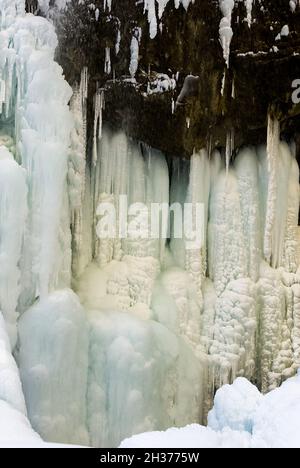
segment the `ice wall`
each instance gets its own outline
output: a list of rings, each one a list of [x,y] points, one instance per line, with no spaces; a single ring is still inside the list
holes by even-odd
[[[75,444],[88,445],[89,440],[86,427],[86,405],[88,354],[88,325],[85,317],[85,313],[76,295],[70,290],[61,290],[50,294],[47,298],[40,301],[24,313],[19,323],[20,351],[19,363],[24,391],[30,420],[35,430],[46,440],[56,442],[63,441]]]
[[[46,439],[102,446],[118,445],[122,438],[135,433],[205,420],[216,389],[240,376],[256,380],[264,391],[270,390],[295,373],[299,364],[299,259],[297,255],[297,224],[299,204],[299,172],[292,147],[277,140],[275,147],[277,162],[275,168],[268,161],[275,155],[266,147],[241,149],[230,168],[226,168],[220,153],[214,152],[210,159],[206,151],[195,152],[190,161],[173,160],[170,167],[161,153],[131,140],[123,132],[115,132],[106,127],[96,132],[91,163],[85,164],[84,92],[86,76],[82,76],[82,81],[72,105],[77,125],[72,145],[73,153],[69,167],[69,185],[71,208],[81,222],[74,222],[73,239],[77,238],[73,256],[73,285],[86,312],[78,321],[76,299],[55,293],[25,313],[20,322],[20,362],[29,412],[33,424]],[[202,248],[188,249],[187,238],[175,239],[171,222],[168,236],[163,230],[157,239],[150,238],[142,221],[138,237],[130,233],[122,239],[112,234],[99,239],[103,216],[100,203],[110,203],[119,216],[122,209],[122,196],[127,196],[129,205],[140,202],[142,211],[153,203],[195,202],[204,203]],[[264,255],[266,231],[270,232],[271,255],[267,261]],[[53,359],[52,347],[69,356],[61,369],[60,353]],[[59,377],[68,372],[71,382],[77,381],[76,391]],[[74,420],[81,431],[75,436],[67,430]],[[80,414],[65,410],[70,404],[70,394]],[[59,387],[64,404],[57,400],[55,389]],[[33,340],[27,338],[35,328],[39,331]],[[127,212],[126,221],[131,222],[134,214]],[[116,227],[118,232],[122,219],[117,216]],[[86,323],[90,332],[84,338]],[[81,364],[74,369],[72,360]]]
[[[210,155],[204,149],[194,152],[189,162],[173,158],[169,162],[162,153],[103,125],[104,91],[99,89],[95,98],[95,113],[92,145],[87,145],[87,121],[88,72],[85,68],[73,95],[53,57],[57,41],[53,27],[44,19],[24,14],[24,2],[0,1],[1,21],[0,41],[1,119],[0,146],[0,308],[19,363],[29,416],[34,427],[46,440],[103,446],[118,445],[122,439],[140,431],[163,429],[171,425],[182,425],[204,420],[217,388],[241,375],[255,380],[264,392],[277,386],[300,366],[300,287],[297,225],[299,205],[299,170],[292,146],[280,141],[280,123],[270,117],[265,147],[241,149],[231,166],[217,150]],[[159,213],[154,237],[147,224],[147,213],[155,203],[168,208],[171,203],[182,209],[186,203],[203,204],[200,246],[189,248],[188,232],[177,238],[172,220],[165,220],[163,210]],[[113,207],[116,226],[103,237],[103,230],[109,229],[102,205]],[[11,395],[0,379],[0,395]],[[12,360],[10,349],[5,343],[5,359]],[[16,377],[12,387],[18,389],[19,381]]]
[[[167,329],[186,343],[194,357],[203,367],[201,382],[205,391],[195,394],[204,415],[211,404],[215,389],[239,376],[258,379],[263,391],[269,390],[294,373],[299,365],[298,313],[299,261],[297,254],[297,220],[299,205],[299,172],[292,147],[280,141],[273,130],[277,123],[270,121],[268,146],[258,148],[241,149],[230,169],[226,169],[220,154],[215,151],[210,159],[205,151],[195,152],[190,161],[173,160],[171,168],[167,167],[163,155],[105,127],[95,142],[97,150],[96,166],[91,176],[85,179],[87,193],[92,194],[82,225],[92,227],[89,236],[93,252],[77,251],[86,258],[79,264],[87,264],[94,259],[83,274],[79,272],[76,288],[86,309],[93,310],[92,341],[96,344],[104,320],[117,336],[123,336],[119,351],[124,347],[136,349],[133,335],[127,336],[125,324],[131,316],[143,319],[149,328],[153,320],[164,326],[165,339],[167,340]],[[199,202],[204,204],[204,243],[201,249],[189,250],[185,238],[179,239],[174,238],[171,224],[170,243],[163,239],[98,239],[96,234],[100,213],[97,209],[100,202],[111,202],[119,213],[119,195],[128,195],[129,203],[140,202],[150,206],[150,202]],[[96,434],[93,444],[102,444],[116,436],[109,428],[118,417],[108,411],[103,418],[99,403],[94,403],[91,408],[99,407],[98,424],[95,417],[91,424],[90,434]],[[102,383],[107,379],[95,370],[102,401],[113,397]],[[131,391],[123,382],[120,396],[114,396],[115,401],[123,401]],[[116,358],[103,366],[110,373],[119,366],[117,353]],[[270,255],[266,260],[264,253],[268,235],[270,239]],[[136,431],[142,427],[139,421],[126,429]],[[126,313],[117,320],[115,313],[121,310]],[[101,430],[97,427],[102,419],[107,420]],[[166,411],[165,403],[160,402],[160,411]],[[119,330],[118,322],[124,322],[125,329]],[[105,347],[118,340],[111,337]],[[138,379],[132,377],[132,381],[138,389]],[[189,407],[187,413],[192,421],[193,413]],[[90,355],[92,366],[96,366],[96,360]],[[95,310],[102,311],[98,320]],[[171,178],[170,196],[168,191],[170,174]],[[88,402],[97,400],[91,395]],[[159,363],[167,357],[160,356]],[[146,417],[142,411],[140,418]]]
[[[54,287],[70,285],[71,275],[71,239],[68,219],[70,215],[69,204],[66,188],[67,167],[72,120],[68,105],[72,91],[63,78],[62,69],[54,62],[54,53],[57,41],[53,26],[45,19],[24,14],[24,1],[7,1],[2,0],[0,4],[1,20],[0,42],[1,54],[0,66],[1,96],[0,116],[1,122],[1,140],[7,148],[1,149],[1,176],[3,180],[1,184],[1,216],[7,219],[0,224],[3,231],[1,237],[1,256],[6,259],[0,286],[0,307],[10,327],[9,331],[13,346],[16,341],[16,332],[13,328],[16,317],[16,309],[23,312],[37,297],[47,295]],[[8,156],[7,149],[14,155]],[[7,145],[11,140],[13,145]]]
[[[13,159],[13,157],[6,147],[0,145],[0,211],[1,215],[0,228],[0,254],[1,262],[0,285],[0,302],[3,315],[6,321],[8,330],[12,345],[15,346],[17,339],[17,333],[16,322],[18,315],[17,310],[18,300],[20,292],[20,271],[19,264],[23,242],[27,209],[27,196],[26,173]]]

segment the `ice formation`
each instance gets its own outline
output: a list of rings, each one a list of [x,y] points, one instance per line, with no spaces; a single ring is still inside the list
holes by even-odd
[[[24,313],[19,323],[20,353],[19,364],[29,417],[35,430],[46,440],[54,442],[65,441],[87,445],[89,441],[86,426],[86,407],[85,403],[87,383],[88,353],[88,330],[84,311],[76,295],[70,290],[63,290],[52,293],[47,298],[40,301]]]
[[[0,402],[5,411],[18,411],[25,417],[25,408],[18,372],[11,354],[12,348],[19,364],[30,423],[46,440],[98,446],[116,446],[125,438],[135,433],[205,421],[216,390],[239,376],[255,380],[264,393],[271,390],[295,373],[300,364],[299,200],[299,170],[293,146],[280,141],[280,123],[270,114],[266,145],[258,148],[241,148],[233,162],[234,132],[229,131],[226,158],[217,151],[195,150],[189,161],[177,158],[167,159],[164,154],[103,124],[102,112],[105,104],[105,91],[98,88],[94,102],[94,126],[91,133],[91,143],[87,141],[88,70],[84,67],[79,83],[71,90],[53,56],[57,41],[53,26],[45,19],[24,14],[24,1],[0,1],[0,80],[1,84],[0,183],[0,272],[1,347],[10,375],[9,380],[0,377]],[[216,398],[214,424],[224,435],[211,433],[221,443],[237,426],[245,432],[236,436],[242,445],[250,444],[251,412],[260,404],[258,392],[251,389],[251,410],[235,416],[230,430],[222,429],[223,420],[218,411],[222,393]],[[177,237],[173,218],[165,220],[165,207],[183,213],[186,203],[202,205],[200,227],[193,212],[190,223],[200,237],[201,244],[191,248],[191,231]],[[229,60],[229,31],[233,2],[222,0],[224,57]],[[176,80],[160,73],[149,92],[174,91]],[[133,36],[130,72],[133,78],[137,70],[139,30]],[[145,3],[153,36],[157,22],[153,0]],[[158,224],[149,233],[148,214],[155,203],[158,208]],[[103,207],[113,208],[114,229],[101,236],[107,227],[107,215]],[[234,401],[244,401],[244,386],[236,383]],[[106,73],[111,74],[110,51],[106,48]],[[163,13],[168,1],[159,1],[159,16]],[[190,77],[188,88],[198,83],[197,77]],[[188,7],[189,1],[176,2],[176,6]],[[225,417],[234,410],[230,405],[224,409]],[[195,90],[184,89],[182,98]],[[10,340],[10,345],[4,330],[3,317]],[[111,1],[104,4],[110,10]]]
[[[156,37],[158,30],[158,21],[162,19],[163,14],[166,7],[170,0],[144,0],[144,11],[147,13],[149,25],[149,31],[151,39],[153,39]],[[179,8],[181,4],[187,11],[190,3],[194,3],[195,0],[174,0],[175,8]],[[158,11],[156,10],[158,6]]]
[[[9,441],[21,441],[25,442],[33,440],[39,443],[40,437],[33,431],[27,418],[24,396],[23,395],[21,382],[17,366],[12,356],[10,343],[6,331],[5,323],[0,311],[0,444]]]
[[[227,67],[229,67],[230,47],[233,35],[233,31],[231,26],[232,14],[235,4],[234,0],[220,0],[220,7],[223,17],[220,23],[219,32],[221,45],[223,50],[223,54]]]
[[[300,427],[299,422],[300,406],[299,402],[300,380],[300,375],[287,381],[279,388],[264,396],[260,394],[256,388],[245,379],[238,379],[230,386],[225,386],[217,392],[214,403],[214,407],[209,416],[208,427],[196,425],[191,425],[181,429],[173,428],[163,432],[156,432],[148,434],[141,434],[123,441],[119,448],[184,448],[188,447],[195,448],[300,448]]]
[[[130,74],[132,78],[134,78],[138,68],[139,58],[139,48],[141,40],[142,31],[141,28],[136,28],[134,29],[131,44],[130,50],[131,48],[131,57],[129,69]]]

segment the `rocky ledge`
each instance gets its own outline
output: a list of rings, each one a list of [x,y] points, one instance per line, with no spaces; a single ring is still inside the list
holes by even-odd
[[[224,14],[220,8],[219,0],[195,0],[186,10],[181,4],[176,10],[173,0],[167,3],[155,38],[150,38],[148,18],[144,11],[144,2],[133,0],[112,0],[110,12],[108,1],[105,9],[103,0],[86,1],[70,0],[66,9],[58,12],[54,1],[50,2],[53,8],[48,13],[56,22],[59,39],[58,60],[64,68],[67,80],[72,84],[78,81],[83,67],[88,66],[90,79],[89,94],[89,115],[92,119],[93,97],[97,88],[105,89],[106,107],[104,117],[113,127],[122,127],[130,135],[164,151],[170,155],[189,156],[193,150],[207,145],[224,147],[229,133],[234,133],[235,148],[245,144],[258,144],[266,140],[267,112],[273,113],[281,120],[281,128],[286,138],[295,137],[300,154],[300,105],[295,87],[300,79],[300,4],[292,11],[292,3],[287,0],[263,0],[253,2],[250,19],[245,0],[236,1],[232,14],[231,25],[233,33],[230,50],[229,67],[226,66],[220,41],[220,23]],[[132,41],[134,36],[139,43],[138,60],[133,83],[132,64]],[[182,89],[188,74],[194,77],[192,85]],[[36,12],[41,13],[38,8],[31,5]]]

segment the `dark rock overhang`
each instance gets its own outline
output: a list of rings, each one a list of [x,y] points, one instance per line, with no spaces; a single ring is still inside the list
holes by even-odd
[[[83,67],[88,66],[90,76],[89,99],[91,119],[93,98],[98,86],[105,89],[106,108],[104,117],[112,126],[124,129],[130,135],[172,155],[189,156],[194,149],[210,144],[225,147],[227,132],[234,130],[236,146],[263,143],[266,139],[267,112],[272,112],[280,119],[282,132],[286,138],[299,138],[300,105],[292,102],[293,83],[300,78],[300,8],[292,14],[288,2],[284,0],[253,2],[252,20],[251,29],[247,22],[242,20],[246,15],[246,8],[243,2],[237,3],[233,13],[232,24],[234,34],[231,46],[230,67],[226,68],[219,40],[219,24],[222,17],[218,0],[202,0],[191,4],[187,13],[182,6],[177,11],[170,1],[163,17],[163,28],[154,39],[150,39],[148,22],[143,10],[143,4],[137,5],[135,0],[112,1],[112,12],[103,12],[103,0],[95,0],[94,4],[100,11],[99,20],[95,21],[95,12],[75,0],[71,0],[68,8],[55,17],[59,38],[58,60],[62,64],[68,81],[72,84],[78,81]],[[176,90],[159,94],[146,95],[147,83],[155,73],[164,73],[171,76],[180,72]],[[138,26],[143,30],[139,54],[139,67],[136,75],[137,85],[133,86],[122,78],[129,76],[130,47],[133,31]],[[172,115],[172,100],[176,100],[189,73],[199,77],[199,92],[189,98]],[[111,48],[112,76],[104,74],[105,51],[107,47]],[[117,56],[114,52],[118,27],[121,31],[120,51]],[[274,40],[286,23],[289,27],[289,36]]]

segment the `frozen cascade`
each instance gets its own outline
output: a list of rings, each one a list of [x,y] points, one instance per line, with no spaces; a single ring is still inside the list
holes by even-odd
[[[87,143],[87,115],[88,71],[83,69],[80,83],[71,91],[53,58],[57,40],[52,26],[44,19],[24,14],[24,1],[0,1],[1,20],[0,45],[1,114],[0,155],[0,310],[0,375],[11,375],[0,380],[0,407],[19,412],[28,424],[19,375],[10,350],[15,346],[30,423],[45,440],[105,446],[118,445],[122,439],[135,433],[205,420],[217,388],[239,376],[255,379],[264,392],[276,387],[300,366],[300,274],[298,250],[299,170],[292,145],[280,141],[279,123],[270,117],[266,147],[240,149],[230,165],[234,144],[232,131],[228,134],[227,165],[218,151],[195,150],[189,161],[174,158],[170,161],[160,152],[102,124],[104,93],[100,89],[95,98],[95,119],[90,152]],[[164,210],[174,203],[173,211],[189,203],[203,204],[201,247],[189,248],[189,232],[177,239],[174,220],[165,220]],[[148,213],[153,203],[160,205],[155,236],[149,236]],[[115,228],[105,239],[98,234],[108,227],[104,207],[114,208]],[[168,2],[160,1],[159,16]],[[187,7],[189,1],[175,3]],[[126,198],[130,209],[124,211]],[[197,221],[192,213],[192,226]]]
[[[89,248],[89,242],[84,242],[83,225],[85,205],[85,201],[88,196],[86,188],[86,179],[88,176],[88,167],[86,163],[87,151],[87,108],[88,86],[88,68],[83,68],[81,76],[80,84],[75,86],[73,90],[73,95],[70,103],[70,107],[74,120],[74,128],[71,135],[71,156],[69,160],[68,179],[68,186],[70,203],[72,227],[72,245],[73,259],[72,266],[73,270],[79,273],[83,271],[87,265],[84,261],[81,262],[82,256],[77,252],[82,252],[85,245],[90,254],[84,255],[91,259],[92,254]]]
[[[63,78],[61,68],[52,60],[57,42],[53,28],[46,20],[28,15],[24,16],[24,10],[14,10],[17,14],[16,19],[7,21],[9,11],[1,4],[1,11],[6,13],[6,26],[1,32],[1,46],[2,50],[1,75],[6,84],[6,98],[1,120],[15,117],[15,127],[11,132],[15,134],[17,158],[27,172],[29,213],[26,221],[25,238],[26,249],[22,252],[21,265],[21,302],[24,307],[41,294],[45,294],[59,282],[59,272],[62,267],[60,252],[67,251],[62,245],[66,240],[69,232],[62,233],[62,239],[58,236],[63,207],[64,190],[66,182],[69,135],[72,123],[67,105],[71,95],[71,90]],[[49,81],[48,87],[44,86],[45,80]]]
[[[46,440],[56,442],[65,441],[76,444],[88,445],[89,440],[86,425],[86,410],[85,399],[87,388],[88,347],[88,327],[83,309],[76,295],[71,290],[61,290],[51,294],[24,313],[19,323],[20,345],[20,357],[19,362],[23,386],[30,420],[35,430]]]
[[[105,95],[104,90],[100,89],[101,90],[98,90],[95,96],[95,100],[94,107],[95,107],[94,114],[94,131],[93,140],[94,144],[93,149],[93,164],[96,165],[98,156],[98,141],[101,140],[102,136],[102,127],[103,123],[102,116],[102,112],[105,106]]]
[[[17,341],[17,335],[16,322],[18,315],[16,311],[20,292],[20,273],[19,264],[23,242],[25,223],[27,212],[27,191],[25,171],[14,161],[11,153],[4,147],[0,147],[0,211],[1,215],[0,226],[0,256],[1,262],[0,285],[0,306],[7,325],[12,347],[14,347]]]
[[[272,257],[273,236],[272,230],[275,222],[276,210],[277,181],[279,152],[280,128],[278,120],[274,119],[269,115],[268,120],[267,154],[268,172],[269,176],[268,183],[268,189],[266,213],[265,233],[264,242],[264,254],[266,260],[274,266],[274,260]]]

